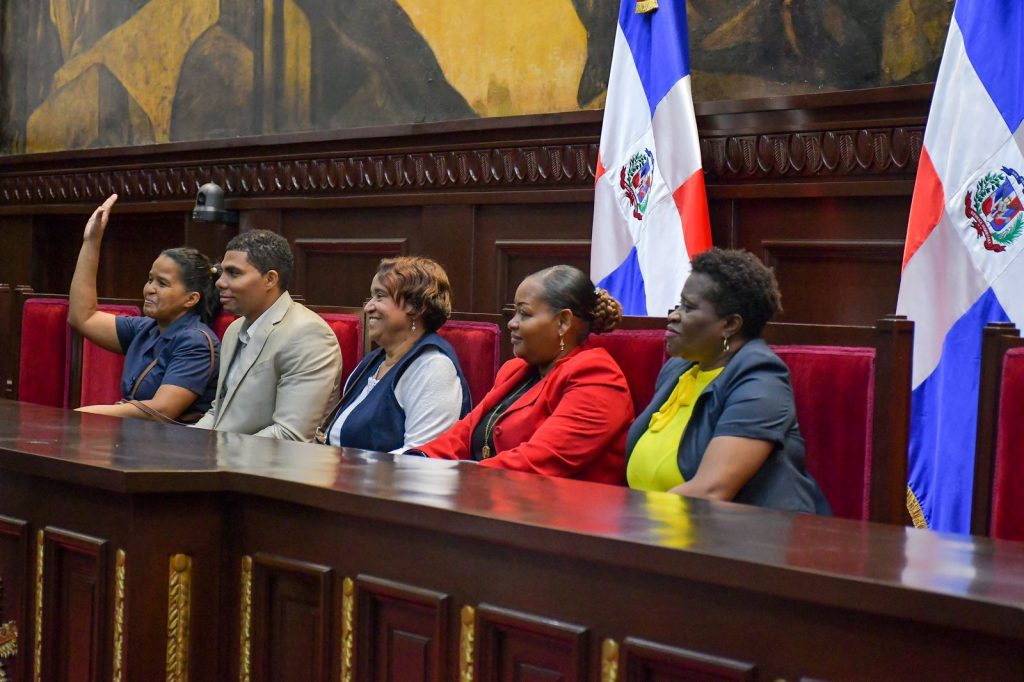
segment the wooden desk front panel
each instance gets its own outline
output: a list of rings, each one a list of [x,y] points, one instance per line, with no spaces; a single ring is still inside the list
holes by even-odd
[[[5,584],[0,616],[18,630],[14,654],[0,657],[10,680],[431,680],[880,679],[1021,679],[1024,675],[1024,545],[886,526],[766,511],[449,463],[141,423],[0,401],[0,576]]]

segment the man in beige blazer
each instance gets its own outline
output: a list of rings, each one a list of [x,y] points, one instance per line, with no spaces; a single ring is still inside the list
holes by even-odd
[[[286,289],[294,259],[286,239],[269,231],[257,230],[238,235],[228,242],[217,285],[224,310],[242,316],[229,326],[221,343],[220,369],[217,396],[210,409],[197,423],[197,427],[299,441],[311,441],[317,426],[337,399],[342,362],[339,345],[332,331],[322,318],[291,298]]]

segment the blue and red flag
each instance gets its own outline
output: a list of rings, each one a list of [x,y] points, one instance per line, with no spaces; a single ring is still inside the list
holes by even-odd
[[[916,524],[947,531],[969,533],[975,447],[982,327],[991,320],[1024,323],[1024,259],[1018,258],[1024,246],[1024,7],[1022,0],[958,0],[955,6],[928,119],[911,208],[897,311],[915,321],[908,493],[908,504]]]
[[[684,0],[660,0],[660,8],[640,14],[636,10],[637,0],[621,0],[596,175],[591,267],[591,278],[620,301],[626,315],[662,315],[677,304],[692,256],[711,247],[708,211],[690,84],[686,6]]]

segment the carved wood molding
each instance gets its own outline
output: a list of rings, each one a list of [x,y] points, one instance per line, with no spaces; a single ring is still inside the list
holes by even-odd
[[[725,182],[736,180],[787,178],[829,178],[850,176],[865,177],[915,173],[923,144],[924,126],[909,126],[734,136],[702,137],[700,143],[703,164],[708,181]]]
[[[200,186],[209,180],[220,184],[231,198],[302,196],[329,196],[389,192],[420,192],[592,186],[598,149],[596,141],[587,143],[520,146],[355,155],[314,156],[202,164],[157,163],[128,168],[0,173],[0,204],[38,204],[95,202],[115,191],[126,200],[144,201],[193,199]]]
[[[222,160],[223,150],[210,150],[210,162],[142,161],[129,155],[103,160],[103,165],[85,169],[63,168],[21,170],[16,166],[0,167],[0,206],[91,204],[116,191],[124,201],[179,202],[191,201],[202,184],[211,180],[221,185],[232,200],[244,199],[345,197],[402,194],[431,195],[440,192],[508,191],[593,188],[599,143],[595,140],[560,143],[357,154],[295,155],[286,148],[266,150],[274,157]],[[864,178],[914,175],[923,143],[923,125],[907,126],[702,137],[700,143],[707,182],[725,184],[750,180]]]

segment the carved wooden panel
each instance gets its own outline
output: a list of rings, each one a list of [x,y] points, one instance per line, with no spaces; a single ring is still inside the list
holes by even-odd
[[[505,305],[513,302],[517,287],[528,275],[555,264],[567,264],[576,266],[585,272],[589,272],[590,240],[568,240],[564,239],[532,240],[526,239],[520,240],[510,239],[495,241],[497,261],[496,282],[497,298],[495,302],[499,310]]]
[[[0,679],[21,680],[27,671],[27,663],[30,659],[30,631],[26,605],[31,591],[29,587],[29,529],[26,521],[0,515]]]
[[[106,598],[108,577],[105,540],[47,526],[44,532],[42,621],[43,629],[41,665],[43,679],[98,681],[104,677],[103,637],[106,629],[108,607]]]
[[[663,645],[638,639],[626,638],[621,649],[621,672],[620,679],[626,682],[706,682],[751,681],[755,679],[756,668],[753,664]]]
[[[442,681],[448,679],[446,660],[450,597],[445,594],[367,576],[357,578],[357,606],[356,633],[357,641],[356,676],[357,680],[384,682]]]
[[[295,257],[294,290],[304,296],[306,300],[323,305],[329,304],[340,305],[337,301],[344,300],[346,305],[356,305],[368,296],[371,281],[381,259],[407,254],[409,250],[407,238],[360,238],[348,239],[326,238],[296,238],[292,244]]]
[[[875,319],[894,310],[896,302],[892,295],[897,292],[904,245],[903,240],[795,239],[766,239],[761,242],[763,261],[774,269],[782,292],[786,317],[781,319],[826,324],[834,322],[837,309],[854,312],[865,318],[874,315]],[[828,291],[826,296],[809,296],[807,290],[819,286]],[[872,319],[862,319],[859,323],[870,324]]]
[[[477,656],[475,664],[476,679],[482,682],[513,682],[560,680],[566,682],[589,679],[587,663],[587,630],[583,627],[482,604],[477,610]]]
[[[257,553],[253,558],[252,670],[254,681],[312,682],[328,679],[330,655],[331,569],[325,566]]]

